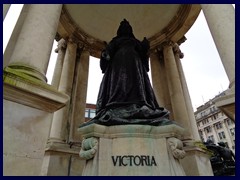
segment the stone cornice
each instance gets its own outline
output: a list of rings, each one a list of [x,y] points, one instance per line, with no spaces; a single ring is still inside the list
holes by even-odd
[[[121,137],[143,137],[141,138],[148,137],[154,138],[165,137],[175,137],[181,139],[186,131],[185,130],[185,129],[177,125],[172,124],[172,125],[159,126],[141,125],[123,125],[109,126],[105,126],[96,124],[92,124],[84,127],[78,128],[78,132],[82,135],[83,138],[94,137],[114,138]]]
[[[53,151],[62,153],[73,154],[78,155],[80,150],[80,145],[78,146],[69,144],[62,142],[48,141],[48,142],[46,146],[45,151]]]

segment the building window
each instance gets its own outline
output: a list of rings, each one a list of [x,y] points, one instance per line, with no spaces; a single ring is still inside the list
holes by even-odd
[[[227,121],[228,126],[229,125],[233,124],[232,120],[228,118]]]
[[[85,118],[94,118],[96,114],[96,110],[94,109],[85,109]]]
[[[88,118],[89,116],[89,109],[85,109],[85,118]]]
[[[214,143],[215,143],[215,139],[214,139],[213,135],[209,136],[208,135],[208,140],[210,140]]]
[[[200,127],[200,122],[199,123],[198,121],[197,126]]]
[[[216,123],[215,125],[217,129],[221,129],[222,128],[222,124],[219,122],[220,123]]]
[[[231,135],[234,136],[235,134],[235,128],[231,128],[230,131]]]
[[[228,143],[226,142],[224,142],[226,148],[229,148]]]
[[[94,118],[96,114],[96,110],[94,109],[90,109],[89,112],[90,115],[89,116],[90,118]]]
[[[211,127],[209,126],[205,128],[206,132],[209,133],[212,131]]]
[[[218,114],[214,114],[213,116],[213,120],[216,120],[218,118]]]
[[[208,123],[209,123],[208,119],[205,119],[202,121],[203,125],[204,125]]]
[[[222,130],[222,132],[218,133],[220,139],[225,139],[225,134]]]

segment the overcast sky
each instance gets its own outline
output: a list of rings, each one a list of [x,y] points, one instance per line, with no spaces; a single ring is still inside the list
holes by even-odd
[[[180,46],[181,50],[184,54],[184,58],[181,60],[187,83],[194,110],[198,107],[214,97],[218,94],[224,90],[228,89],[229,82],[216,48],[214,43],[204,16],[201,10],[200,15],[190,30],[189,30],[186,35],[187,40]],[[99,65],[99,60],[95,58],[90,58],[90,64],[89,75],[88,88],[87,103],[91,103],[95,104],[102,76]],[[12,5],[4,21],[3,26],[3,53],[6,46],[11,33],[18,16],[20,12],[21,6],[17,5]],[[53,72],[55,61],[57,57],[56,53],[52,52],[51,58],[51,62],[49,65],[49,69],[47,74],[48,82],[49,84],[51,81],[51,77]],[[53,46],[53,52],[57,45],[56,41]]]

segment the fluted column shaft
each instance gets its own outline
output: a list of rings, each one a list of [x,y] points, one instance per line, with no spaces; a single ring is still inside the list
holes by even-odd
[[[174,116],[174,120],[176,121],[186,129],[186,134],[185,139],[192,139],[192,132],[190,123],[188,120],[188,115],[182,89],[179,75],[173,51],[171,43],[166,43],[163,47],[164,60],[166,69],[167,77],[167,81],[169,89],[172,107],[173,112]]]
[[[54,51],[58,53],[58,54],[55,67],[53,76],[51,85],[57,88],[58,89],[60,81],[63,65],[63,61],[65,56],[66,48],[66,43],[64,39],[60,39],[62,40],[59,40],[57,49]]]
[[[188,119],[185,120],[190,122],[192,134],[194,139],[196,140],[200,140],[200,135],[199,137],[198,129],[197,127],[195,118],[193,109],[191,100],[188,89],[184,73],[180,59],[181,58],[183,58],[183,54],[180,49],[177,43],[175,43],[173,47],[173,48],[175,55],[175,59],[179,75],[182,89],[185,102],[188,116]]]
[[[64,93],[65,93],[71,97],[74,73],[76,58],[77,44],[71,39],[70,38],[67,44],[67,47],[62,70],[61,77],[58,90]],[[50,133],[50,139],[53,139],[61,141],[66,141],[68,137],[67,130],[67,122],[69,118],[69,109],[70,101],[65,107],[61,109],[54,113],[52,125]]]
[[[14,50],[10,60],[9,66],[14,69],[25,74],[32,76],[42,81],[46,82],[46,77],[45,77],[47,69],[52,47],[53,43],[55,37],[60,16],[62,8],[62,4],[31,4],[29,8],[18,39]]]
[[[81,140],[81,136],[80,135],[77,131],[77,127],[81,124],[85,122],[85,115],[86,101],[87,93],[88,79],[89,65],[90,53],[88,50],[84,49],[81,53],[79,59],[76,66],[76,70],[75,87],[74,91],[72,107],[73,111],[72,112],[72,116],[70,126],[70,133],[69,140],[72,142],[76,142]]]

